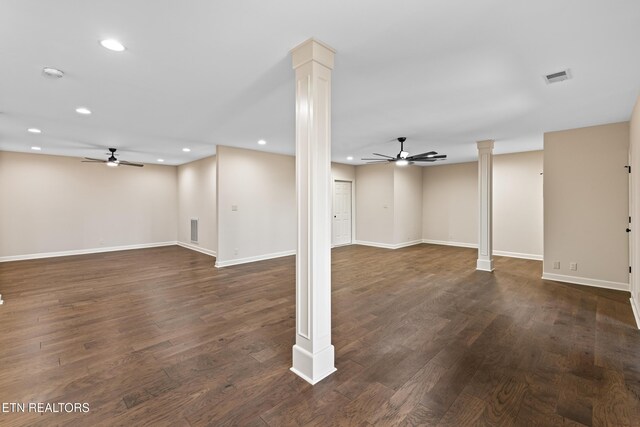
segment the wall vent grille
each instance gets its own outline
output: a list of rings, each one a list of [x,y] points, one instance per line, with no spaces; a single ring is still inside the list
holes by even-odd
[[[190,221],[190,229],[191,241],[194,242],[198,242],[198,219],[193,217]]]

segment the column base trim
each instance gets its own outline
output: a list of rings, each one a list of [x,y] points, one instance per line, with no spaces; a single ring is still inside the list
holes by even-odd
[[[313,354],[304,349],[298,345],[294,345],[292,350],[293,356],[293,366],[289,369],[297,375],[312,385],[316,384],[333,373],[337,370],[334,365],[334,346],[332,345],[317,353]]]
[[[490,272],[494,271],[493,259],[486,260],[478,259],[477,262],[477,270]]]

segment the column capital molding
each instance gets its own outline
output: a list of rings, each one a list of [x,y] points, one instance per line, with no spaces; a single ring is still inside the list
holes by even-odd
[[[336,52],[335,50],[326,44],[313,38],[311,38],[294,47],[290,52],[292,57],[292,67],[295,69],[311,61],[314,61],[332,70],[334,66],[334,56]]]
[[[477,146],[478,150],[485,149],[493,149],[494,147],[494,140],[484,140],[480,141],[477,141]]]

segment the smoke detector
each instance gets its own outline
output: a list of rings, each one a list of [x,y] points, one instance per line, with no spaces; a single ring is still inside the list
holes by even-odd
[[[544,76],[546,83],[549,84],[555,83],[570,79],[571,78],[571,74],[569,69],[566,69],[561,71],[549,74]]]
[[[65,73],[61,70],[51,67],[44,67],[42,71],[42,72],[45,77],[54,78],[62,78],[64,74]]]

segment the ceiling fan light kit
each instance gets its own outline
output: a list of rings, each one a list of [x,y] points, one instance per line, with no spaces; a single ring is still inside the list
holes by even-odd
[[[392,162],[399,166],[406,166],[418,162],[432,162],[446,160],[447,155],[438,155],[436,151],[431,151],[411,156],[410,153],[404,150],[404,142],[406,141],[406,137],[398,137],[397,140],[401,143],[400,152],[395,157],[377,153],[372,153],[379,158],[363,158],[360,160],[366,160],[368,164],[381,163],[387,163]]]

